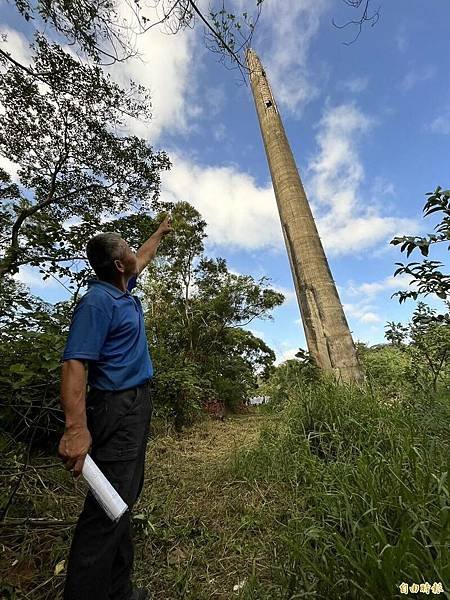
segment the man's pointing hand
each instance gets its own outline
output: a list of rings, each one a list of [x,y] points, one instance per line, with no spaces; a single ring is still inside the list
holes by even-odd
[[[171,223],[171,218],[169,214],[168,214],[161,223],[158,228],[158,232],[164,236],[173,231],[173,229]]]

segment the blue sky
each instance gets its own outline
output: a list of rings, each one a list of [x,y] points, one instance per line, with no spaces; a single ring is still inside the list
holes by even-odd
[[[266,0],[253,45],[265,67],[295,155],[354,338],[371,343],[382,342],[386,320],[407,320],[414,304],[401,305],[389,296],[403,285],[392,277],[395,262],[404,258],[388,241],[397,234],[417,234],[431,231],[432,222],[423,221],[421,213],[426,193],[438,185],[449,188],[450,158],[450,35],[450,5],[445,1],[380,0],[381,18],[375,28],[366,27],[354,45],[344,45],[355,33],[351,30],[336,30],[330,21],[344,22],[357,14],[337,0]],[[168,149],[174,168],[164,176],[162,197],[168,200],[189,200],[202,214],[208,224],[207,254],[226,258],[232,271],[271,278],[275,287],[285,292],[287,302],[273,313],[274,321],[254,321],[249,327],[275,349],[279,361],[289,357],[305,342],[251,92],[236,72],[225,69],[203,45],[201,27],[171,37],[155,30],[135,40],[142,58],[112,68],[113,76],[124,83],[131,77],[151,88],[153,100],[153,122],[149,125],[129,123],[130,130],[146,137],[154,146]],[[0,31],[9,34],[3,46],[26,58],[26,38],[30,33],[16,14],[13,5],[0,1],[2,20]],[[19,276],[39,295],[53,301],[64,296],[64,290],[56,281],[40,282],[38,274],[25,269]],[[237,6],[250,6],[250,0],[234,0]],[[444,250],[437,255],[449,265]],[[440,306],[439,301],[432,298],[430,304]]]

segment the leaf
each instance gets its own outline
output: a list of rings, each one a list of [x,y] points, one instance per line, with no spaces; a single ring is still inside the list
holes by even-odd
[[[408,247],[407,253],[407,257],[409,257],[411,253],[412,253],[415,248],[415,245],[413,244],[409,244]]]
[[[57,576],[61,574],[64,571],[65,567],[65,560],[62,560],[56,564],[54,571],[54,575]]]
[[[33,308],[31,304],[26,300],[22,299],[18,299],[20,300],[17,300],[17,303],[27,310],[32,310]]]
[[[436,206],[438,207],[431,208],[427,210],[426,211],[425,216],[427,216],[435,212],[437,212],[442,210],[444,209],[440,206]]]

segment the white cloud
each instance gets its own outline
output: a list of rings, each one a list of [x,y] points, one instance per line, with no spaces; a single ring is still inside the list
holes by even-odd
[[[198,68],[194,68],[193,60],[195,51],[202,52],[197,46],[198,37],[195,31],[188,29],[172,35],[165,33],[161,27],[156,27],[143,34],[135,36],[134,43],[138,56],[114,65],[110,68],[113,78],[126,88],[131,79],[150,90],[152,106],[152,119],[150,125],[131,119],[128,125],[131,131],[137,135],[150,137],[153,143],[165,129],[172,133],[189,131],[190,119],[202,111],[199,105],[189,102],[196,91]],[[126,1],[121,1],[121,14],[133,26],[133,14]],[[145,12],[148,19],[157,20],[157,10],[146,6]]]
[[[276,351],[276,355],[277,357],[275,363],[277,366],[286,361],[295,358],[295,354],[299,351],[299,347],[295,347],[297,348],[290,348],[280,353]]]
[[[251,334],[260,339],[264,340],[264,336],[265,336],[264,332],[246,327],[245,329],[247,329]]]
[[[310,199],[315,201],[315,211],[317,215],[318,228],[326,251],[336,254],[350,253],[371,247],[405,231],[415,232],[419,226],[410,219],[391,217],[382,214],[376,200],[371,203],[367,198],[362,203],[360,189],[365,177],[364,169],[358,151],[358,143],[361,137],[375,125],[375,121],[361,112],[355,104],[344,104],[327,109],[319,124],[317,138],[318,152],[309,165],[310,179],[306,187],[310,190]]]
[[[284,304],[285,304],[289,303],[297,299],[296,293],[294,289],[289,289],[281,286],[271,285],[270,284],[271,289],[272,289],[277,292],[283,294],[285,298]]]
[[[19,181],[18,173],[19,165],[16,163],[3,156],[0,156],[0,167],[10,175],[13,182],[18,183]]]
[[[371,193],[374,199],[379,199],[380,195],[382,197],[390,196],[395,197],[396,193],[395,185],[390,181],[389,181],[383,177],[376,176],[374,180],[372,188]]]
[[[274,91],[275,98],[279,104],[284,106],[294,113],[298,112],[310,101],[318,95],[319,91],[307,66],[311,44],[319,29],[320,19],[329,4],[328,0],[283,0],[283,2],[264,2],[262,16],[258,25],[259,29],[257,33],[259,41],[255,46],[260,54]]]
[[[284,245],[273,191],[271,186],[263,188],[257,186],[253,178],[231,166],[201,166],[182,159],[172,154],[173,166],[170,172],[163,174],[162,197],[170,201],[186,201],[192,204],[201,214],[207,223],[208,242],[213,245],[222,245],[250,250],[258,248],[284,249]]]
[[[364,170],[358,151],[358,141],[374,124],[374,120],[366,116],[354,105],[344,105],[328,108],[319,124],[317,137],[318,151],[310,162],[309,169],[310,176],[306,186],[317,214],[318,229],[327,252],[337,254],[349,254],[378,245],[405,231],[415,233],[418,227],[414,220],[384,215],[385,205],[373,198],[361,202],[360,189],[365,177]],[[264,248],[285,251],[272,185],[260,188],[249,174],[241,172],[236,166],[201,166],[173,154],[173,169],[163,176],[163,198],[174,201],[186,200],[197,208],[208,224],[209,244],[233,247],[249,250]],[[392,195],[393,188],[384,186],[380,196]]]
[[[402,24],[400,27],[398,32],[395,38],[395,42],[398,50],[402,53],[404,53],[407,49],[409,45],[409,42],[406,36],[407,29],[405,24]]]
[[[382,322],[382,318],[374,311],[374,307],[366,304],[364,300],[358,303],[343,303],[343,308],[346,315],[350,317],[353,317],[362,323],[368,324],[371,323],[378,323]]]
[[[23,266],[19,268],[19,272],[13,276],[16,280],[30,287],[42,289],[56,288],[58,286],[58,282],[54,279],[50,278],[43,280],[42,276],[37,268],[32,267],[28,266]]]
[[[391,275],[382,279],[370,282],[357,283],[350,281],[346,287],[339,288],[339,292],[341,296],[352,299],[351,301],[343,303],[344,313],[351,319],[355,319],[362,324],[375,326],[386,321],[390,318],[386,315],[385,308],[381,308],[375,305],[375,297],[390,299],[393,293],[399,290],[413,289],[417,286],[409,285],[411,277],[407,275],[400,275],[396,277]],[[370,329],[364,328],[363,338],[370,337]],[[379,331],[379,329],[372,329],[372,331]],[[378,340],[373,339],[373,343]]]
[[[0,34],[6,36],[4,42],[0,36],[0,45],[1,49],[11,54],[14,59],[22,64],[26,65],[30,65],[31,52],[28,41],[24,35],[18,31],[2,25],[0,27]]]
[[[409,91],[418,85],[427,81],[433,78],[436,72],[435,67],[429,65],[422,67],[414,67],[409,70],[404,77],[400,83],[400,89],[405,92]]]
[[[338,87],[353,94],[361,93],[367,89],[369,82],[369,77],[356,77],[354,78],[342,81],[339,83]]]
[[[439,134],[450,135],[450,108],[449,108],[434,119],[429,126],[429,131],[433,133]]]
[[[170,36],[161,26],[152,28],[146,33],[139,35],[132,35],[132,43],[138,56],[122,62],[118,62],[109,67],[112,77],[125,88],[129,86],[130,78],[150,90],[152,109],[152,117],[150,125],[130,118],[127,124],[127,129],[134,134],[150,138],[153,143],[163,131],[168,130],[172,133],[189,131],[192,127],[192,119],[203,111],[199,103],[193,101],[197,91],[197,78],[202,64],[198,57],[207,50],[199,42],[200,29],[182,31]],[[0,33],[7,35],[7,42],[0,42],[2,48],[8,51],[20,62],[29,64],[31,54],[28,41],[21,33],[7,27],[1,26]],[[138,29],[130,3],[125,0],[120,0],[119,22],[125,18],[132,31]],[[208,94],[209,110],[219,110],[224,101],[222,88],[218,88]],[[157,20],[158,16],[157,10],[151,6],[145,6],[145,15],[152,20]],[[65,50],[73,54],[73,49],[65,45]]]
[[[372,324],[381,323],[383,319],[380,316],[376,311],[376,307],[368,303],[366,298],[365,298],[357,302],[344,302],[342,306],[343,306],[346,316],[352,318],[352,317],[361,323],[368,324]]]
[[[352,295],[363,295],[366,297],[372,297],[382,292],[385,292],[393,290],[403,290],[408,288],[412,288],[415,286],[410,285],[411,277],[407,275],[399,275],[395,277],[391,275],[381,280],[372,282],[367,282],[358,284],[350,283],[346,291]]]
[[[346,214],[354,202],[356,189],[364,179],[364,170],[358,155],[356,141],[374,125],[374,120],[366,116],[353,104],[344,104],[326,110],[319,124],[319,132],[317,136],[319,151],[316,157],[311,161],[309,168],[313,174],[312,184],[315,195],[320,202],[331,205],[338,212]]]
[[[218,86],[220,87],[209,88],[205,90],[205,101],[207,105],[208,109],[208,116],[214,117],[220,113],[226,104],[226,95],[224,86]]]
[[[346,221],[343,214],[333,210],[329,216],[319,220],[318,227],[326,250],[335,255],[353,254],[380,244],[385,244],[391,238],[402,234],[405,230],[412,231],[417,231],[417,225],[412,219],[403,219],[378,215],[371,215],[367,213],[361,217],[349,216]],[[332,214],[336,217],[334,221]]]
[[[222,123],[218,123],[214,128],[213,133],[214,139],[218,142],[222,142],[226,139],[226,135],[227,131],[226,126]]]
[[[380,316],[372,312],[364,312],[359,318],[359,320],[363,323],[378,323],[382,322],[382,320]]]

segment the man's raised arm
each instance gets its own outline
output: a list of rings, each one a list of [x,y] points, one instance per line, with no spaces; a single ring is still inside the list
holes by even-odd
[[[138,262],[138,273],[141,273],[142,271],[156,255],[157,249],[163,238],[166,235],[172,231],[169,214],[167,215],[154,234],[140,247],[136,253],[136,257]]]

